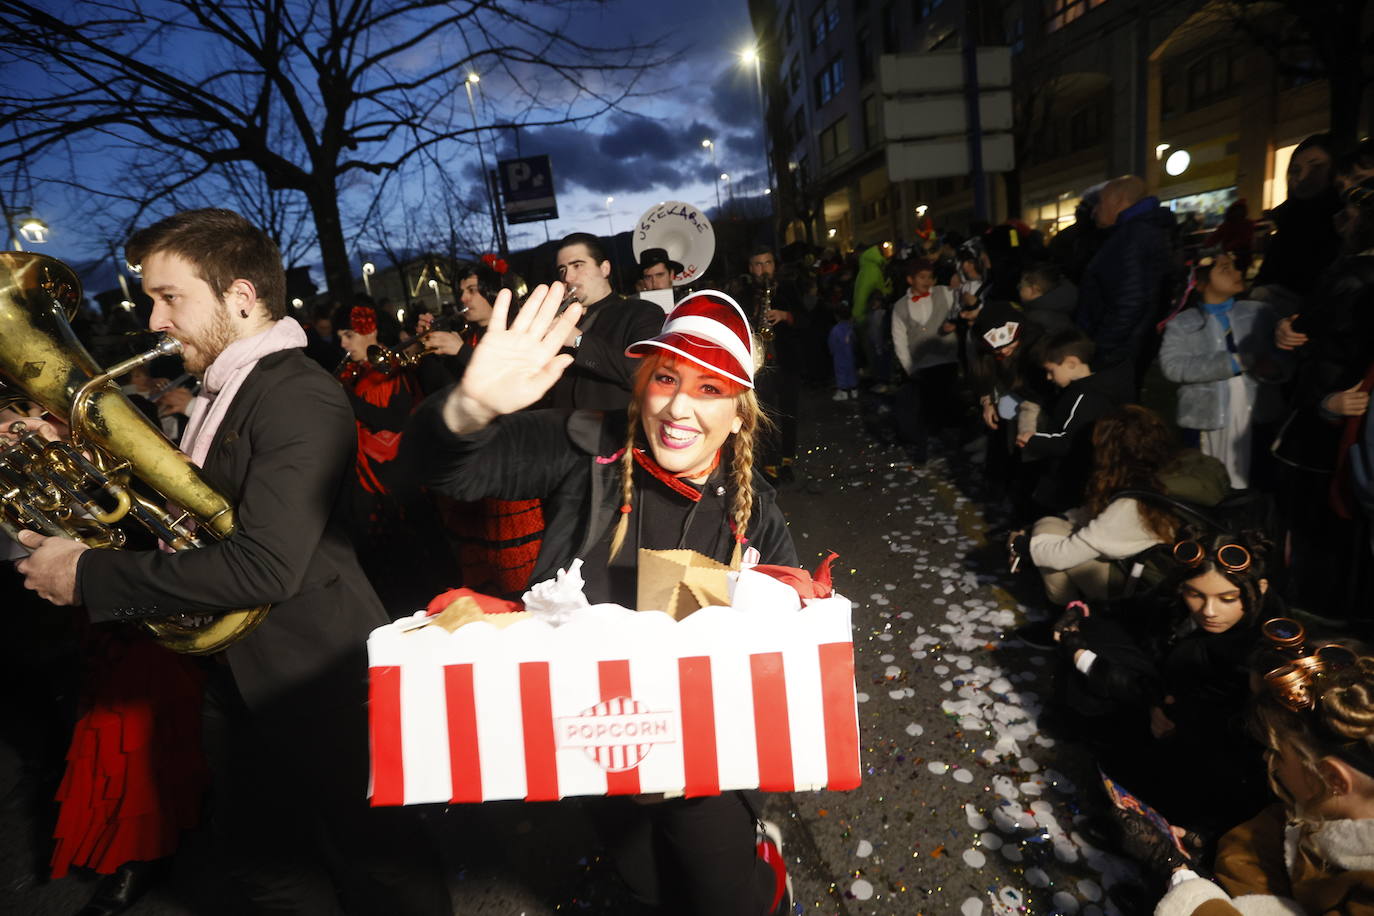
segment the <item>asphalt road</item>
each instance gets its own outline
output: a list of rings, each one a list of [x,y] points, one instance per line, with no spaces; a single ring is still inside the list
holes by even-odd
[[[804,563],[814,563],[830,548],[838,552],[836,588],[852,599],[864,780],[857,790],[770,796],[766,814],[782,826],[798,914],[1086,914],[1121,913],[1122,887],[1139,882],[1130,866],[1085,839],[1083,818],[1095,806],[1094,769],[1074,747],[1042,731],[1038,723],[1049,686],[1050,658],[1011,639],[1008,631],[1025,617],[1012,591],[1031,594],[1005,574],[1003,550],[986,539],[1000,521],[984,492],[977,455],[948,447],[925,467],[913,468],[898,449],[877,444],[861,418],[881,424],[877,400],[834,404],[826,391],[806,393],[797,478],[779,496]],[[430,810],[426,822],[447,860],[457,913],[526,916],[560,913],[638,913],[598,854],[597,841],[577,805],[504,803]],[[42,880],[51,772],[24,775],[14,746],[0,744],[0,913],[74,914],[92,891],[91,876]],[[135,916],[232,912],[204,837],[192,834],[167,879],[127,912]]]

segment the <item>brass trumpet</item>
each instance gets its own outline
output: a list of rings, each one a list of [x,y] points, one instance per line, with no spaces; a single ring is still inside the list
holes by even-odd
[[[0,252],[0,406],[30,400],[70,426],[70,442],[46,442],[22,420],[10,425],[15,443],[0,450],[0,528],[13,537],[22,528],[80,540],[95,548],[120,548],[126,536],[116,525],[131,517],[174,550],[194,549],[230,536],[236,527],[230,501],[204,480],[199,470],[122,393],[112,379],[161,356],[180,352],[180,342],[166,337],[152,349],[102,371],[74,335],[68,320],[81,300],[79,280],[69,267],[53,258],[22,252]],[[255,629],[267,612],[267,606],[209,614],[185,614],[141,620],[163,646],[185,654],[202,655],[218,651]],[[157,501],[143,496],[132,485],[135,476],[161,496]],[[180,508],[175,514],[163,507],[166,501]]]

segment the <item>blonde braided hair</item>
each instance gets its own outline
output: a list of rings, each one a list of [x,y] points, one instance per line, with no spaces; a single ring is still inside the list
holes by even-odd
[[[735,397],[737,413],[741,421],[741,429],[732,435],[733,455],[730,472],[734,496],[732,519],[736,542],[743,543],[752,514],[753,492],[752,475],[756,435],[771,427],[771,421],[763,410],[753,389],[743,388]],[[616,524],[610,547],[610,558],[617,556],[627,536],[633,500],[633,485],[634,449],[641,430],[640,403],[655,370],[665,363],[677,361],[671,353],[659,353],[645,358],[637,371],[631,399],[627,409],[627,429],[623,452],[618,461],[621,477],[621,496],[620,517]]]

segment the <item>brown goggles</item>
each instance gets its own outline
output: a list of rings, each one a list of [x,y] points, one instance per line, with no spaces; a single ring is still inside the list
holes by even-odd
[[[1213,554],[1217,564],[1232,574],[1242,573],[1249,569],[1252,563],[1252,556],[1250,550],[1240,544],[1230,543],[1219,546]],[[1184,567],[1194,568],[1200,566],[1208,556],[1207,550],[1200,541],[1193,540],[1183,540],[1173,546],[1173,558]]]
[[[1342,645],[1331,643],[1322,644],[1308,651],[1305,646],[1305,631],[1300,623],[1290,618],[1274,618],[1264,623],[1261,629],[1266,640],[1276,649],[1293,660],[1271,670],[1264,675],[1264,681],[1274,698],[1290,710],[1301,711],[1314,708],[1333,673],[1353,667],[1358,657],[1352,650]]]

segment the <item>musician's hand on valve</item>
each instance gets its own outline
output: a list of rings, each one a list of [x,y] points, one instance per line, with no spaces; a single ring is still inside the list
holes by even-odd
[[[463,346],[463,339],[459,334],[449,331],[431,331],[424,338],[424,344],[427,350],[438,354],[451,356],[456,355],[460,352]]]
[[[776,309],[769,309],[764,314],[765,321],[770,325],[774,325],[782,323],[791,324],[793,320],[792,313],[787,311]]]
[[[157,402],[157,412],[160,417],[176,414],[185,414],[193,396],[190,390],[180,385],[164,392]]]
[[[48,537],[33,531],[25,530],[18,533],[18,542],[31,551],[30,555],[16,562],[16,569],[24,578],[24,586],[56,606],[70,606],[78,603],[76,592],[76,576],[79,557],[88,547],[82,542],[59,537]]]
[[[560,316],[558,310],[564,295],[563,283],[554,283],[551,287],[537,286],[514,318],[508,319],[511,296],[507,289],[498,294],[486,334],[474,349],[461,383],[449,396],[443,408],[445,422],[452,432],[463,434],[477,431],[499,416],[520,410],[536,402],[551,388],[575,358],[559,352],[575,334],[583,310],[580,304],[570,304]]]

